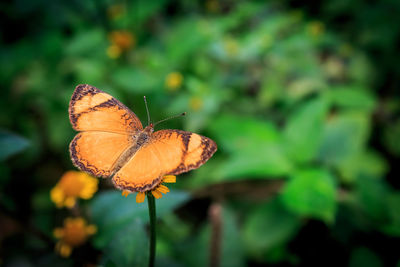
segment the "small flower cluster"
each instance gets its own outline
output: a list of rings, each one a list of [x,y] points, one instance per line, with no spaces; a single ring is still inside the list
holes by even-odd
[[[169,192],[169,188],[166,186],[162,184],[165,183],[175,183],[176,181],[176,176],[172,175],[165,175],[160,183],[160,184],[153,189],[149,191],[156,199],[162,198],[162,193],[165,194]],[[139,203],[143,203],[147,192],[138,192],[136,196],[136,202]],[[121,192],[123,196],[127,197],[130,193],[130,192],[125,190]]]
[[[77,207],[77,199],[91,199],[98,188],[98,179],[95,178],[83,172],[75,171],[67,171],[53,188],[50,193],[51,199],[59,209],[64,207],[71,208]],[[58,241],[55,248],[57,253],[63,257],[68,257],[72,252],[73,248],[77,247],[85,243],[90,236],[96,233],[97,229],[95,225],[88,224],[84,218],[80,217],[73,218],[69,217],[64,220],[63,227],[56,228],[53,233],[54,236]],[[176,183],[176,176],[172,175],[166,175],[156,187],[146,192],[138,192],[136,196],[136,202],[141,203],[145,201],[146,194],[150,193],[157,199],[161,198],[163,194],[169,193],[169,188],[163,184],[166,183]],[[122,195],[126,197],[132,192],[129,191],[122,191]]]
[[[98,189],[98,179],[95,178],[83,172],[73,171],[67,171],[61,178],[54,188],[50,192],[51,199],[56,205],[59,208],[65,207],[72,208],[76,203],[77,198],[90,199]]]
[[[314,38],[319,37],[323,34],[325,30],[325,26],[322,22],[318,21],[313,21],[308,24],[307,29],[308,33]]]
[[[110,58],[115,59],[121,56],[122,53],[128,51],[134,45],[136,40],[131,32],[127,31],[119,30],[121,31],[112,31],[109,35],[110,45],[107,50],[107,54]]]
[[[177,72],[171,72],[166,76],[165,83],[166,88],[170,91],[174,91],[178,90],[181,86],[183,82],[183,77],[181,73]]]
[[[50,198],[55,204],[57,208],[64,208],[62,207],[72,208],[76,207],[77,199],[90,199],[98,189],[98,179],[95,178],[83,172],[73,171],[67,171],[60,179],[50,192]],[[67,217],[63,223],[63,227],[55,229],[53,233],[55,238],[58,239],[55,249],[58,254],[63,257],[69,257],[74,247],[77,247],[85,243],[87,239],[97,231],[96,226],[88,224],[84,218],[80,217]]]
[[[63,257],[68,257],[71,253],[73,248],[81,245],[85,243],[90,236],[96,233],[97,229],[95,225],[91,225],[87,224],[86,220],[80,217],[74,218],[69,217],[64,220],[63,227],[54,229],[53,234],[55,238],[60,239],[57,243],[55,248],[57,252]]]

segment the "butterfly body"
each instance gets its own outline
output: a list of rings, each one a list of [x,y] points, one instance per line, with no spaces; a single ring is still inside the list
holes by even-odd
[[[175,175],[200,167],[214,154],[217,149],[215,142],[208,138],[194,133],[178,130],[166,130],[154,131],[153,123],[144,128],[136,115],[120,102],[108,94],[90,85],[78,85],[72,96],[69,109],[70,120],[73,128],[79,132],[70,144],[70,152],[73,163],[80,169],[94,176],[111,177],[114,184],[119,189],[134,192],[144,192],[152,189],[160,183],[163,176],[168,174]]]
[[[149,125],[141,132],[139,134],[136,142],[138,146],[141,146],[147,143],[150,140],[152,133],[153,135],[154,129],[152,125]]]

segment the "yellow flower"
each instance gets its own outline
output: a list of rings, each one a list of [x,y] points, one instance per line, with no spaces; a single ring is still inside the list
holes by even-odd
[[[312,21],[314,22],[310,22],[307,29],[310,35],[316,37],[317,37],[323,34],[324,30],[325,30],[325,26],[322,22],[318,21]]]
[[[161,198],[162,197],[162,193],[165,194],[169,192],[169,190],[167,186],[163,185],[163,183],[175,183],[176,181],[176,176],[172,175],[168,175],[164,176],[160,183],[154,188],[153,189],[146,192],[137,192],[136,199],[136,203],[140,203],[144,202],[146,194],[146,193],[150,193],[157,199]],[[126,197],[132,192],[123,189],[122,194],[122,195]]]
[[[115,59],[119,57],[121,55],[122,51],[119,46],[114,45],[110,45],[107,49],[107,54],[110,58]]]
[[[237,41],[233,38],[231,37],[227,37],[224,42],[224,49],[226,52],[228,56],[233,56],[238,54],[239,50],[239,45]]]
[[[55,238],[60,239],[56,244],[55,248],[57,253],[59,253],[63,257],[68,257],[71,253],[73,248],[81,245],[86,242],[87,239],[92,235],[96,233],[97,229],[95,225],[88,225],[86,221],[80,217],[75,218],[67,218],[64,220],[64,224],[62,228],[58,228],[54,229],[53,234]]]
[[[50,194],[51,200],[55,203],[58,208],[64,207],[65,206],[70,208],[74,206],[77,198],[90,199],[97,190],[98,188],[98,179],[95,178],[83,172],[73,171],[67,171],[51,191]]]
[[[200,110],[203,106],[204,103],[203,102],[202,98],[198,97],[191,97],[189,101],[189,106],[192,110],[196,111]]]
[[[134,36],[130,32],[121,30],[122,31],[113,31],[109,34],[109,38],[111,43],[116,45],[120,47],[122,50],[126,50],[130,48],[135,42]]]
[[[183,81],[183,77],[181,73],[177,72],[173,72],[168,74],[165,80],[165,85],[170,91],[174,91],[178,89],[181,85]]]
[[[121,31],[123,30],[119,31],[112,31],[109,35],[110,45],[107,49],[107,55],[111,58],[117,58],[123,53],[121,52],[128,51],[135,43],[135,39],[132,33],[131,33],[127,31]]]
[[[339,79],[344,77],[345,73],[345,66],[343,61],[341,58],[333,56],[331,56],[326,59],[323,65],[323,68],[328,77],[334,79]]]

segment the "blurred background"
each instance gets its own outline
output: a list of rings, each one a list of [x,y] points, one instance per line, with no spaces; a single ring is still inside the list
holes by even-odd
[[[1,44],[0,60],[0,265],[6,266],[146,266],[148,258],[147,203],[136,203],[134,194],[124,198],[108,179],[92,179],[76,171],[70,160],[68,146],[75,134],[68,120],[68,102],[77,84],[88,83],[114,96],[130,108],[147,124],[143,95],[147,96],[153,122],[186,111],[188,116],[162,123],[158,128],[177,128],[202,134],[216,140],[218,152],[200,169],[178,176],[169,193],[156,202],[159,217],[156,266],[400,266],[400,182],[399,178],[400,134],[400,69],[398,64],[400,41],[400,2],[396,0],[378,1],[315,1],[287,0],[275,1],[191,0],[127,1],[44,1],[12,0],[0,3]]]

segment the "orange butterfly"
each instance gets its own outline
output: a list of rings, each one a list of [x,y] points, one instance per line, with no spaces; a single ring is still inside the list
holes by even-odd
[[[145,192],[151,190],[160,184],[164,175],[176,175],[199,167],[203,164],[217,151],[217,144],[209,138],[194,133],[178,130],[162,130],[154,132],[154,126],[151,122],[144,130],[139,118],[124,105],[110,95],[92,86],[86,84],[77,86],[72,96],[69,107],[69,117],[73,128],[79,132],[70,144],[70,155],[75,166],[84,171],[94,176],[108,177],[112,176],[112,181],[117,188],[133,192]]]

